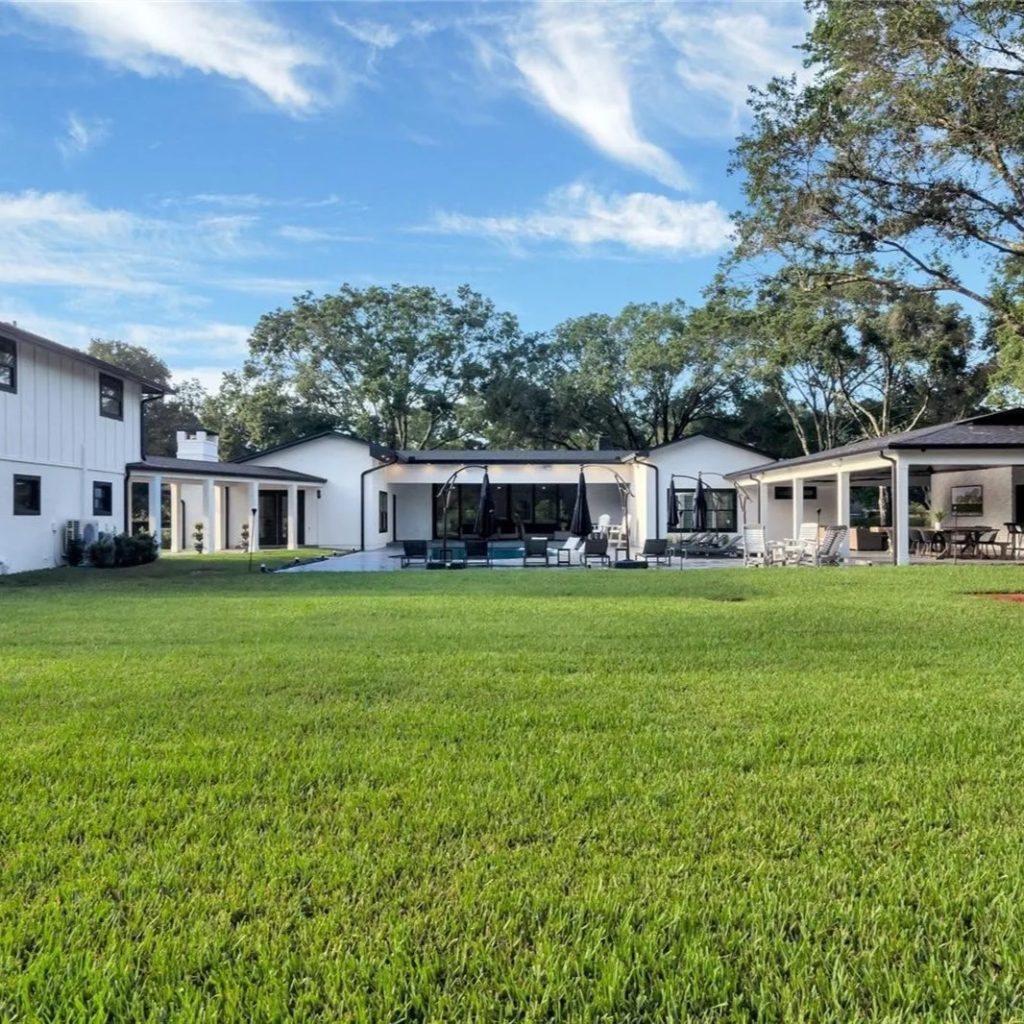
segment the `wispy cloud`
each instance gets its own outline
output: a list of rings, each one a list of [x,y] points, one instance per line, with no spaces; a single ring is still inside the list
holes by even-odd
[[[82,155],[102,143],[109,136],[109,121],[99,118],[88,118],[72,111],[67,115],[64,132],[56,141],[57,147],[65,161]]]
[[[532,93],[555,114],[581,132],[595,146],[613,159],[647,172],[662,183],[679,190],[688,186],[687,176],[677,161],[664,149],[645,138],[637,123],[628,64],[621,34],[609,30],[613,7],[590,8],[576,4],[562,5],[546,4],[537,6],[531,19],[516,30],[511,39],[512,59]]]
[[[502,216],[472,216],[455,212],[440,212],[425,230],[446,234],[473,235],[493,239],[520,251],[528,244],[559,244],[579,250],[592,250],[610,245],[639,253],[675,256],[700,256],[722,251],[729,243],[731,226],[728,216],[716,202],[690,202],[645,192],[602,196],[588,185],[577,182],[552,192],[540,209],[525,214]]]
[[[294,242],[303,243],[343,242],[365,242],[369,240],[368,236],[348,233],[339,230],[301,225],[284,225],[278,231],[278,235],[283,239]]]
[[[265,15],[264,10],[248,3],[205,3],[189,0],[172,3],[151,3],[138,0],[94,0],[88,3],[40,3],[33,0],[12,0],[26,17],[72,32],[90,55],[148,77],[176,74],[187,69],[248,84],[277,107],[293,114],[307,113],[323,103],[324,97],[309,81],[310,74],[323,70],[325,62],[317,49]]]
[[[264,208],[318,209],[341,205],[358,208],[363,205],[352,200],[346,200],[335,194],[317,198],[305,197],[272,196],[253,193],[199,193],[182,199],[166,198],[161,201],[161,205],[170,206],[180,204],[252,210]]]
[[[342,29],[358,41],[376,49],[390,49],[399,43],[401,37],[397,30],[388,24],[366,20],[349,21],[332,14],[332,20],[335,25]]]

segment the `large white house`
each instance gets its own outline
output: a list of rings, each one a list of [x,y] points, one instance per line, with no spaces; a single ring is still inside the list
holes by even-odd
[[[152,381],[8,324],[0,323],[0,573],[60,565],[69,523],[92,524],[92,531],[123,531],[126,517],[126,465],[140,456],[142,443],[141,415],[144,402],[160,398],[165,390]]]

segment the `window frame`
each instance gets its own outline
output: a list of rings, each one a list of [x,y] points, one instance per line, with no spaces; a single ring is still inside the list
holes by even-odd
[[[41,516],[42,498],[41,477],[35,475],[13,474],[12,504],[14,516]],[[34,486],[35,500],[35,508],[19,507],[18,492],[18,485],[27,483]]]
[[[709,524],[705,531],[710,533],[738,533],[738,495],[735,488],[712,488],[704,487],[704,491],[708,504]],[[695,487],[676,490],[677,509],[680,532],[693,532],[693,505],[696,493]],[[725,525],[719,521],[724,519]],[[712,519],[716,525],[711,525]]]
[[[109,517],[113,515],[113,484],[108,481],[93,481],[92,490],[92,514],[95,516]],[[98,493],[99,489],[105,489],[106,497],[106,502],[102,507],[97,503]]]
[[[378,490],[378,533],[384,534],[388,533],[389,525],[388,492],[384,490]]]
[[[119,421],[124,421],[124,383],[123,379],[104,373],[99,373],[99,412],[102,417]],[[104,387],[116,386],[118,398],[118,410],[116,414],[105,409],[105,403]]]
[[[17,393],[18,387],[18,349],[17,342],[6,338],[0,338],[0,360],[6,354],[11,358],[9,363],[0,362],[0,372],[7,368],[10,373],[10,383],[6,383],[0,378],[0,392]]]

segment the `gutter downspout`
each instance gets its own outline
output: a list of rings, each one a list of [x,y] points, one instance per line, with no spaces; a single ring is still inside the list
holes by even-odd
[[[878,455],[884,460],[890,463],[891,467],[890,474],[890,486],[892,494],[891,504],[893,525],[892,542],[891,546],[892,562],[894,566],[898,564],[898,552],[897,533],[902,527],[898,525],[895,509],[895,499],[897,486],[896,473],[897,461],[882,451],[878,451]]]
[[[655,539],[660,539],[660,473],[659,468],[656,464],[646,461],[647,455],[641,456],[635,453],[632,459],[634,463],[655,469]]]
[[[390,460],[379,464],[361,472],[360,479],[360,486],[361,490],[360,499],[360,551],[365,551],[365,479],[370,474],[395,464],[398,460],[396,454],[392,451]]]

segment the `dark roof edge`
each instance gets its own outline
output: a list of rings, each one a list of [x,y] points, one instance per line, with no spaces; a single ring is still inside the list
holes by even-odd
[[[287,469],[283,467],[262,466],[256,467],[239,467],[234,471],[229,463],[210,463],[211,472],[205,474],[202,469],[190,467],[180,468],[141,461],[127,463],[127,471],[137,470],[141,472],[176,472],[181,475],[212,476],[231,476],[241,478],[260,478],[259,469],[288,474],[288,477],[281,477],[282,482],[289,479],[321,484],[329,482],[324,478]]]
[[[92,356],[87,353],[25,330],[8,322],[0,321],[0,335],[10,340],[34,345],[94,367],[112,375],[129,379],[141,385],[145,393],[161,395],[174,394],[174,389],[159,384],[132,371],[96,357]]]

